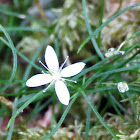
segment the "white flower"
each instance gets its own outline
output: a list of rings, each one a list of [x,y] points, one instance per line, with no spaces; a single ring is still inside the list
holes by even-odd
[[[109,49],[108,50],[106,54],[105,52],[105,56],[108,57],[113,56],[111,55],[116,55],[121,53],[123,56],[125,52],[123,51],[116,50],[115,48],[111,48]]]
[[[60,68],[59,69],[59,64],[57,56],[54,50],[51,46],[48,45],[46,48],[45,55],[45,60],[47,67],[40,61],[41,64],[48,70],[48,74],[47,74],[44,72],[40,74],[37,74],[33,76],[29,79],[27,80],[26,85],[29,87],[36,87],[50,83],[50,84],[44,91],[44,92],[53,84],[55,84],[55,90],[58,98],[62,104],[67,105],[69,104],[70,96],[69,92],[64,82],[65,82],[65,80],[74,82],[72,80],[64,79],[66,77],[70,77],[75,75],[82,71],[85,65],[85,63],[81,62],[79,62],[72,64],[68,66],[63,69],[62,68],[66,62],[67,58],[64,62]]]
[[[109,57],[113,55],[115,50],[115,48],[111,48],[107,50],[109,51],[106,53],[105,54],[106,57]]]
[[[129,88],[127,84],[127,83],[120,82],[120,84],[119,82],[117,86],[120,93],[121,91],[123,93],[129,90]]]

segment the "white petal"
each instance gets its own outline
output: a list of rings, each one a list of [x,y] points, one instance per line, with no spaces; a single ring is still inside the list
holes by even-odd
[[[55,82],[55,89],[57,96],[59,100],[62,104],[67,105],[69,104],[70,96],[69,92],[64,82],[63,81],[59,81],[59,80]]]
[[[27,80],[26,85],[26,86],[31,87],[36,87],[50,83],[52,80],[52,76],[49,74],[37,74],[33,76]]]
[[[59,68],[59,64],[57,56],[54,50],[51,46],[48,45],[46,48],[45,55],[45,61],[49,69],[53,72],[57,72]]]
[[[62,69],[61,73],[60,73],[62,77],[70,77],[75,75],[82,71],[83,67],[84,69],[85,63],[81,62],[77,62],[79,63],[75,63],[71,65],[66,67],[63,69]]]

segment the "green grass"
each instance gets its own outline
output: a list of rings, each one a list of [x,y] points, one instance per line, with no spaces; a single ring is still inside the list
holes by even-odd
[[[1,46],[0,50],[1,58],[0,63],[3,67],[5,65],[11,68],[10,78],[6,79],[2,79],[0,75],[0,95],[13,103],[13,110],[10,110],[12,114],[8,111],[8,105],[2,99],[0,102],[1,111],[0,118],[4,118],[8,113],[11,117],[8,123],[6,132],[5,133],[7,140],[10,140],[18,129],[23,131],[28,130],[28,122],[34,120],[35,117],[44,114],[51,105],[52,107],[52,121],[48,128],[41,127],[43,134],[40,134],[39,139],[43,140],[50,139],[56,135],[53,135],[61,130],[61,127],[66,128],[64,134],[71,132],[77,139],[80,137],[86,140],[92,138],[99,139],[98,135],[102,138],[106,136],[108,139],[107,135],[116,140],[121,139],[118,135],[122,131],[124,136],[130,137],[139,127],[139,122],[137,116],[140,112],[139,107],[139,95],[140,91],[139,82],[140,81],[139,74],[140,47],[139,40],[135,39],[140,36],[140,31],[137,31],[127,38],[124,38],[123,42],[118,47],[125,51],[124,55],[120,54],[112,56],[108,58],[103,57],[106,52],[103,51],[102,38],[101,34],[104,28],[109,25],[111,21],[116,20],[116,18],[133,8],[140,6],[140,3],[132,5],[118,12],[104,22],[103,21],[105,2],[107,1],[101,0],[99,24],[96,28],[91,24],[88,11],[89,5],[88,1],[84,0],[81,1],[83,17],[86,22],[82,24],[86,30],[82,33],[83,30],[80,31],[82,38],[84,35],[84,41],[81,40],[73,43],[74,47],[79,43],[77,54],[73,54],[75,50],[69,52],[69,48],[65,47],[65,42],[62,43],[59,38],[59,35],[54,37],[54,42],[51,42],[50,35],[56,34],[56,24],[48,25],[43,22],[42,18],[38,19],[34,15],[34,17],[27,14],[27,9],[31,7],[31,2],[14,0],[13,7],[0,5],[3,9],[0,10],[1,15],[0,19],[5,17],[0,26],[0,40]],[[30,88],[26,87],[25,82],[30,76],[41,72],[44,69],[39,65],[38,60],[44,60],[44,51],[46,45],[52,45],[55,49],[57,55],[61,64],[64,59],[63,57],[64,49],[66,49],[70,55],[70,59],[72,63],[79,61],[86,62],[86,67],[78,74],[70,79],[77,81],[77,83],[66,82],[71,96],[70,104],[67,106],[62,105],[57,98],[53,86],[48,85],[44,87],[34,88]],[[21,46],[25,49],[21,50],[16,48],[17,44],[25,37],[29,37],[34,37],[35,35],[37,40],[42,40],[39,47],[33,49],[34,53],[26,51],[26,46]],[[117,87],[117,83],[127,81],[130,90],[124,93],[119,93]],[[14,122],[17,116],[23,117],[21,112],[30,109],[30,113],[26,114],[26,121],[21,121],[18,126],[14,127]],[[105,119],[108,113],[112,114],[119,120],[123,121],[122,128],[114,119],[111,123],[110,120],[114,118],[109,117]],[[91,52],[89,45],[93,46],[92,52],[94,49],[96,51],[91,53],[94,56],[84,57],[84,49]],[[33,23],[39,24],[39,28],[32,28],[31,25]],[[82,124],[84,128],[78,128],[78,124]],[[71,31],[77,33],[79,29],[74,29]],[[57,107],[58,111],[55,115],[55,107]],[[48,87],[45,93],[42,91],[48,86]],[[26,16],[21,20],[21,15]],[[25,129],[21,129],[21,125],[25,127]],[[74,127],[74,129],[70,129],[70,125]],[[73,123],[78,121],[77,126]],[[65,24],[63,30],[65,33]],[[126,133],[128,128],[130,132]],[[70,34],[66,31],[68,36]],[[130,107],[131,112],[128,111]],[[131,40],[133,42],[129,44]],[[38,133],[32,130],[34,133]],[[6,74],[6,69],[4,71]]]

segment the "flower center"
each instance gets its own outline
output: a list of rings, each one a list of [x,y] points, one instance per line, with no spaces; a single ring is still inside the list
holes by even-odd
[[[60,79],[61,77],[59,73],[53,73],[53,77],[55,81]]]

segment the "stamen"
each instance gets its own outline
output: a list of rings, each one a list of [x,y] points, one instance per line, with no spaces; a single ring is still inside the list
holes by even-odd
[[[46,69],[50,72],[50,70],[40,61],[38,62]]]
[[[60,72],[65,64],[69,57],[68,55],[63,63],[60,67],[59,72]]]
[[[44,74],[46,73],[44,71],[40,71]]]
[[[53,83],[55,81],[53,81],[43,90],[44,94]]]
[[[73,80],[67,79],[66,79],[62,78],[66,81],[77,83],[78,82]]]

